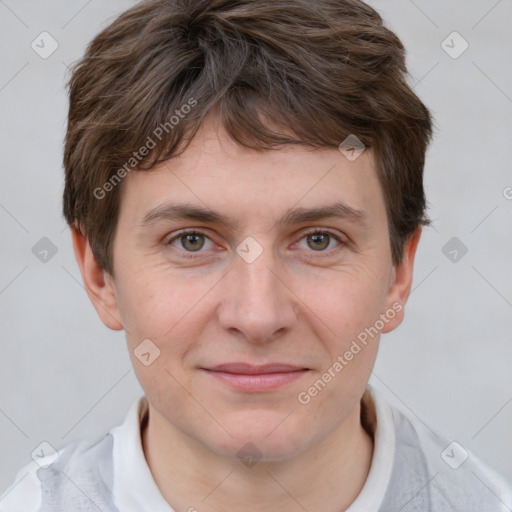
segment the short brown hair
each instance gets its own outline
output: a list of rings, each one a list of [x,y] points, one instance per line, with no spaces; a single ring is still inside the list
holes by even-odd
[[[125,12],[92,40],[83,59],[75,65],[69,83],[70,103],[64,154],[65,182],[63,209],[67,224],[81,226],[101,267],[113,276],[112,243],[117,223],[121,186],[116,186],[129,169],[143,170],[182,153],[208,114],[217,113],[230,136],[245,147],[266,150],[289,144],[301,144],[313,147],[336,147],[352,133],[375,153],[377,174],[385,196],[393,264],[401,262],[404,243],[418,226],[428,224],[423,183],[424,156],[432,135],[432,115],[408,85],[404,46],[395,34],[385,27],[377,11],[357,0],[146,0]]]

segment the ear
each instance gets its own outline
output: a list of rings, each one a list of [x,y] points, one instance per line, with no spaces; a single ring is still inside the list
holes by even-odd
[[[404,315],[404,309],[410,293],[412,283],[414,262],[416,251],[421,235],[421,227],[418,227],[405,243],[404,248],[402,261],[397,265],[393,267],[388,292],[386,299],[386,311],[394,311],[394,316],[387,322],[382,330],[383,333],[389,332],[395,329],[402,322]],[[391,314],[385,316],[391,317]]]
[[[73,245],[76,259],[81,272],[82,277],[87,294],[103,323],[112,330],[122,330],[123,326],[121,322],[115,292],[115,287],[112,277],[100,267],[92,251],[88,240],[78,227],[74,225],[71,229]]]

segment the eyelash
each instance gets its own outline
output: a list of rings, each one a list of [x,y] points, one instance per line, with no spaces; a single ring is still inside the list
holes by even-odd
[[[322,257],[331,256],[333,252],[337,252],[348,244],[339,236],[328,230],[321,230],[317,228],[314,228],[302,234],[302,235],[299,241],[310,235],[317,234],[326,234],[335,239],[339,243],[339,247],[326,251],[307,251],[310,252],[316,252],[318,256],[316,257]],[[164,244],[169,247],[174,241],[191,234],[201,234],[208,238],[207,232],[199,228],[193,228],[195,229],[182,230],[171,238]],[[200,256],[192,256],[184,255],[183,257],[187,259],[194,259]],[[179,250],[185,254],[194,254],[194,251]],[[197,251],[199,255],[203,251]]]

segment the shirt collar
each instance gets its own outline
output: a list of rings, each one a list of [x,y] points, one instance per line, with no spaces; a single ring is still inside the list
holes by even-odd
[[[113,453],[114,480],[113,491],[113,501],[119,509],[134,512],[149,510],[157,510],[161,512],[175,512],[163,497],[154,480],[143,451],[141,439],[141,424],[147,413],[147,401],[143,395],[131,407],[123,424],[111,430],[114,438]],[[365,427],[373,438],[374,444],[371,466],[365,483],[359,495],[345,512],[366,512],[370,510],[378,510],[382,503],[390,481],[394,460],[396,440],[392,410],[384,399],[369,383],[361,400],[362,419]]]
[[[361,406],[363,413],[366,417],[366,427],[370,429],[369,433],[373,435],[374,447],[370,469],[363,488],[355,500],[345,512],[365,512],[369,510],[378,511],[384,500],[385,495],[390,482],[394,462],[396,441],[393,414],[391,409],[383,397],[369,383],[361,400]]]

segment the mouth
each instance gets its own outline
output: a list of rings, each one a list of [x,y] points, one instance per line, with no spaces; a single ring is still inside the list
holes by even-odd
[[[228,363],[209,368],[202,368],[200,369],[220,383],[240,391],[249,392],[258,392],[275,390],[300,378],[309,372],[309,369],[299,366],[281,363],[274,363],[256,366],[246,363]]]

